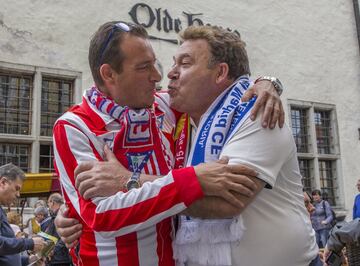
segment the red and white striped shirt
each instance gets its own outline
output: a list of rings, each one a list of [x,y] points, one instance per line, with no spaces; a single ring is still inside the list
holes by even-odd
[[[175,265],[172,252],[172,235],[171,216],[180,212],[196,200],[204,196],[192,167],[172,171],[165,176],[153,182],[146,183],[139,189],[134,189],[126,193],[121,191],[112,196],[95,198],[88,200],[83,199],[75,187],[74,169],[81,161],[102,160],[103,147],[105,143],[112,149],[114,142],[114,137],[120,128],[119,122],[108,114],[100,112],[90,101],[87,97],[83,97],[82,103],[73,107],[56,121],[54,128],[54,144],[55,166],[60,178],[65,199],[69,207],[69,216],[77,218],[83,225],[83,231],[80,241],[80,247],[77,257],[78,265],[94,266],[101,265],[111,266],[118,265]],[[177,118],[167,105],[167,95],[155,95],[155,110],[161,130],[161,139],[171,157],[170,161],[174,162],[174,142],[173,137]],[[143,170],[151,174],[160,174],[156,166],[156,159],[154,152]]]

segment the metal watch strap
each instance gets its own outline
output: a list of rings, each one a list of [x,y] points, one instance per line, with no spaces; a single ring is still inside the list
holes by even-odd
[[[263,80],[267,80],[271,82],[273,85],[279,96],[281,96],[281,95],[283,91],[283,86],[281,82],[278,78],[269,76],[263,76],[256,79],[254,83],[256,83]]]
[[[141,173],[139,172],[133,172],[130,178],[126,184],[127,189],[128,191],[134,188],[139,188],[140,186],[140,177]]]

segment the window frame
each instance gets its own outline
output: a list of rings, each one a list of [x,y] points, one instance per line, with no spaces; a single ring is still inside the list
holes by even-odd
[[[11,63],[0,61],[0,68],[1,72],[12,73],[19,75],[23,75],[32,76],[32,100],[31,104],[32,108],[32,116],[30,120],[31,126],[29,135],[10,134],[0,133],[0,142],[31,144],[29,160],[30,164],[28,168],[31,173],[38,173],[40,166],[40,145],[47,145],[52,143],[52,136],[40,136],[41,110],[41,104],[42,82],[43,78],[63,79],[68,81],[73,80],[73,89],[72,94],[73,103],[80,102],[82,95],[82,91],[81,87],[82,83],[82,73],[78,71],[60,69]]]
[[[32,113],[32,106],[33,76],[31,75],[22,73],[5,71],[1,69],[0,70],[0,75],[18,79],[18,81],[22,79],[29,79],[30,82],[29,87],[28,108],[24,113],[24,110],[21,110],[20,102],[22,98],[18,96],[21,90],[21,85],[16,86],[16,92],[17,96],[13,97],[10,97],[16,99],[17,103],[17,107],[12,110],[14,111],[9,113],[14,114],[12,115],[16,114],[17,117],[19,122],[19,116],[25,114],[28,116],[27,123],[10,123],[13,124],[23,124],[27,125],[26,130],[27,128],[27,134],[23,134],[18,132],[16,133],[11,133],[5,132],[2,134],[23,135],[30,135],[31,131],[31,125],[32,119],[31,121]],[[5,117],[4,115],[5,118],[4,122],[13,122],[11,121],[6,121],[7,113],[5,110],[9,108],[1,105],[0,108],[4,109]],[[10,83],[7,85],[11,87]]]
[[[309,142],[309,148],[308,152],[304,153],[297,152],[298,159],[309,160],[312,165],[312,169],[313,173],[311,174],[310,181],[313,189],[320,189],[320,176],[319,161],[333,161],[333,166],[335,169],[333,173],[334,177],[333,182],[335,206],[337,208],[343,208],[344,204],[344,194],[342,186],[341,188],[342,181],[341,158],[337,118],[336,109],[336,105],[317,102],[313,102],[290,99],[288,99],[289,126],[292,128],[291,110],[294,108],[306,109],[308,121],[307,122],[309,129],[308,136],[309,134],[308,144]],[[332,141],[330,150],[330,154],[319,153],[317,143],[315,119],[315,111],[330,111],[330,122],[332,134]]]
[[[62,78],[51,76],[42,75],[42,84],[41,93],[43,93],[43,83],[44,81],[51,82],[63,83],[62,85],[66,83],[69,84],[70,82],[69,95],[69,106],[66,107],[69,108],[74,104],[74,80],[61,77]],[[47,112],[46,112],[47,121],[51,120],[54,114],[55,113],[48,109]],[[40,118],[40,122],[41,124],[43,116],[45,113],[42,109],[44,101],[41,98]],[[40,136],[49,136],[46,134],[41,134],[43,129],[41,125],[40,126]],[[51,102],[55,102],[48,99],[47,101],[47,105],[51,105]],[[62,102],[58,102],[57,108],[58,107],[62,106]],[[49,94],[50,90],[49,86],[47,89],[48,89],[47,93]],[[61,95],[61,93],[57,93],[57,96]],[[46,128],[45,130],[47,134],[48,129]],[[59,113],[64,113],[62,112],[56,112]]]

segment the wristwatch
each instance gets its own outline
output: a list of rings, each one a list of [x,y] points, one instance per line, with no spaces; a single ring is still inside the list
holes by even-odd
[[[127,181],[126,186],[127,190],[130,191],[132,189],[136,188],[140,188],[141,184],[140,183],[140,172],[133,172],[133,173],[129,180]]]
[[[277,92],[280,97],[283,91],[283,86],[279,79],[275,77],[267,76],[263,76],[256,79],[254,83],[256,83],[263,80],[267,80],[271,82]]]

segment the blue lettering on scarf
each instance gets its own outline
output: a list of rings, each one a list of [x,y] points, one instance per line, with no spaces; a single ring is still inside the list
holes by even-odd
[[[241,103],[242,92],[241,89],[246,90],[249,85],[248,78],[240,78],[228,91],[218,102],[199,129],[200,131],[197,137],[194,148],[192,151],[192,157],[191,164],[196,165],[206,161],[205,158],[210,156],[212,160],[218,158],[224,145],[231,134],[243,120],[245,116],[252,107],[255,99],[245,103]],[[206,155],[206,149],[210,154]]]

